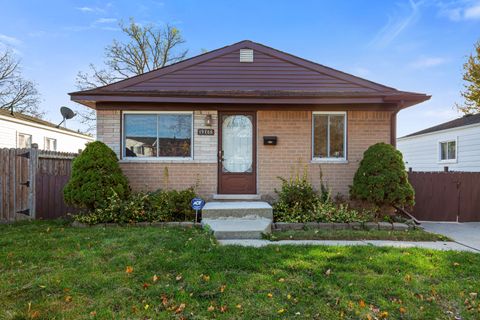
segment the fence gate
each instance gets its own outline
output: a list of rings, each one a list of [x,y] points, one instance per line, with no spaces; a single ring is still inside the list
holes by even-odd
[[[409,180],[415,190],[415,205],[412,213],[418,220],[433,221],[456,221],[461,222],[480,221],[480,172],[408,172]]]
[[[0,220],[8,221],[19,220],[27,218],[35,218],[35,169],[38,149],[0,149]]]
[[[36,219],[52,219],[62,217],[69,213],[77,212],[74,208],[67,206],[64,201],[63,194],[63,189],[70,177],[72,161],[75,155],[71,154],[47,151],[43,151],[39,156],[38,161],[38,165],[36,173]]]
[[[69,208],[65,203],[63,197],[63,187],[68,182],[71,172],[71,163],[76,154],[46,151],[41,151],[36,148],[22,149],[5,149],[0,149],[0,221],[14,221],[28,218],[33,219],[50,219],[64,216],[69,212],[75,212],[73,208]]]

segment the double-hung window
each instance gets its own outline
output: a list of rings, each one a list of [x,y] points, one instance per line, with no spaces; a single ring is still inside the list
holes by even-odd
[[[456,147],[456,140],[450,140],[448,141],[443,141],[439,143],[439,151],[440,149],[439,156],[439,160],[442,162],[452,162],[456,161],[457,156]]]
[[[32,136],[29,134],[22,133],[18,133],[18,148],[31,148],[32,140]]]
[[[312,134],[313,154],[313,160],[339,161],[346,160],[346,112],[313,112],[313,130]]]
[[[50,151],[56,151],[57,149],[57,140],[55,139],[46,137],[45,140],[45,148],[43,149]]]
[[[124,147],[123,157],[127,158],[159,158],[173,159],[178,158],[185,159],[192,158],[192,140],[193,116],[192,112],[167,112],[163,113],[124,113],[124,139],[123,143]]]

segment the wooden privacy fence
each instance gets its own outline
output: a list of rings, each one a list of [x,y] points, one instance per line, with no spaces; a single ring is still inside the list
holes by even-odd
[[[415,205],[412,213],[418,220],[433,221],[454,221],[463,222],[480,221],[480,172],[408,172],[409,180],[415,190]]]
[[[75,211],[66,205],[63,198],[63,188],[70,176],[72,160],[78,154],[49,151],[42,151],[35,148],[27,149],[0,149],[0,221],[13,221],[27,218],[36,219],[50,219],[64,216],[69,212]]]

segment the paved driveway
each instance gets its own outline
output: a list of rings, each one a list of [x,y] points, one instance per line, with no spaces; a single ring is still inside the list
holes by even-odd
[[[437,222],[422,222],[421,225],[428,231],[447,236],[459,243],[470,247],[480,251],[480,222],[455,223]]]

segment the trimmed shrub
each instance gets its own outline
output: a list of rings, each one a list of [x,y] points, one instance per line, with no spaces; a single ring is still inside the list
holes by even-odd
[[[118,159],[116,155],[108,146],[101,142],[96,141],[87,144],[86,148],[79,156],[74,159],[72,166],[72,174],[70,179],[64,189],[64,197],[67,204],[90,211],[107,206],[107,199],[115,194],[121,199],[126,199],[130,191],[127,178],[124,176],[118,163]]]
[[[373,215],[367,210],[358,211],[352,209],[346,204],[341,203],[339,204],[334,203],[331,199],[329,190],[325,186],[321,175],[320,179],[321,187],[321,194],[319,195],[314,189],[305,172],[301,178],[298,174],[288,180],[283,178],[279,178],[282,182],[282,186],[280,190],[275,190],[278,196],[278,201],[273,204],[274,214],[274,220],[278,222],[300,223],[311,222],[361,222],[373,220]]]
[[[353,184],[350,188],[350,194],[352,198],[366,201],[379,206],[405,206],[414,204],[414,189],[409,183],[401,152],[395,149],[392,145],[383,143],[378,143],[369,147],[364,153],[363,158],[354,177]]]
[[[179,190],[159,190],[150,194],[149,199],[154,217],[153,217],[152,221],[187,221],[195,219],[195,212],[191,207],[191,200],[197,196],[194,188],[190,186],[190,188],[178,191]]]
[[[131,194],[127,199],[121,199],[115,191],[107,198],[106,205],[95,210],[87,214],[74,215],[74,219],[79,222],[88,224],[109,223],[115,223],[124,224],[140,222],[159,222],[182,221],[193,221],[196,215],[189,205],[191,201],[196,195],[194,188],[189,188],[181,191],[173,190],[160,190],[155,192],[149,193],[140,192]]]
[[[279,190],[275,189],[275,192],[278,196],[278,200],[273,204],[273,209],[280,221],[298,222],[290,220],[302,220],[307,219],[313,212],[316,206],[321,200],[318,194],[314,189],[312,185],[309,181],[306,172],[301,176],[297,174],[288,180],[281,177],[278,178],[282,181],[281,189]]]

